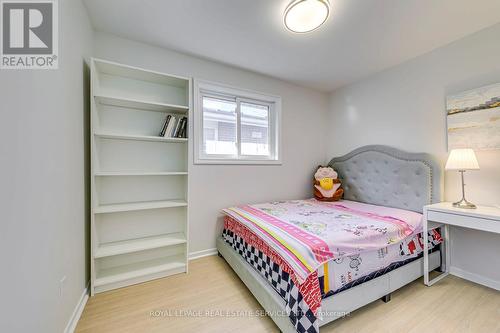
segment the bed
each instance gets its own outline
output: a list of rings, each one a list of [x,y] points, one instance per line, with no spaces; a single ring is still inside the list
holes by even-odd
[[[421,212],[424,205],[440,200],[441,174],[439,166],[430,155],[409,153],[385,146],[366,146],[357,149],[344,156],[333,158],[329,163],[338,173],[344,187],[344,200],[331,203],[320,202],[313,199],[280,201],[253,205],[247,205],[225,209],[224,231],[217,241],[217,248],[220,254],[238,275],[282,332],[318,332],[320,327],[360,307],[381,298],[388,302],[391,293],[423,275]],[[429,233],[432,251],[429,257],[431,270],[440,267],[442,261],[439,246],[442,237],[436,229]]]

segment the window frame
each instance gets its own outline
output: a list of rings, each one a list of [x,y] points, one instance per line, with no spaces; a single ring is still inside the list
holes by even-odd
[[[194,118],[193,126],[194,146],[194,164],[259,164],[266,165],[281,164],[281,97],[249,90],[231,87],[226,85],[203,80],[196,80],[194,82]],[[223,99],[236,102],[236,140],[237,154],[233,155],[213,154],[206,154],[203,149],[203,133],[204,129],[203,118],[203,97]],[[268,133],[269,151],[270,154],[265,156],[253,155],[241,155],[241,102],[267,106],[269,111],[268,117],[269,121]]]

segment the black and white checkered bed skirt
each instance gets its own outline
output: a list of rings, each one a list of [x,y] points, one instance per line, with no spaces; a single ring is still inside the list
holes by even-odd
[[[298,288],[294,283],[287,272],[283,271],[281,267],[273,261],[261,251],[250,245],[237,235],[231,231],[224,229],[223,234],[224,240],[258,272],[262,276],[266,279],[277,293],[285,300],[286,306],[286,311],[292,323],[298,332],[314,333],[319,331],[319,327],[317,319],[304,301]]]
[[[224,229],[222,235],[224,240],[257,271],[260,275],[266,279],[277,293],[284,299],[286,306],[286,312],[298,333],[319,333],[319,320],[312,312],[304,301],[302,296],[298,288],[294,283],[287,272],[283,271],[279,265],[275,263],[261,251],[250,245],[246,242],[240,236],[236,235],[230,230]],[[322,296],[325,298],[353,287],[387,273],[395,269],[420,258],[422,254],[419,256],[403,261],[393,263],[385,268],[353,281],[339,289],[335,291],[330,291]],[[429,232],[429,248],[433,248],[440,243],[434,239],[433,235]],[[323,293],[323,276],[319,276],[319,282]]]

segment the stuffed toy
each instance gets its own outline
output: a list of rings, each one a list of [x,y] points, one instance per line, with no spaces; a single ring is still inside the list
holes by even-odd
[[[341,182],[338,178],[337,172],[332,168],[328,166],[324,167],[319,165],[314,177],[314,195],[317,200],[324,201],[336,201],[340,200],[342,196],[344,191],[341,187]]]

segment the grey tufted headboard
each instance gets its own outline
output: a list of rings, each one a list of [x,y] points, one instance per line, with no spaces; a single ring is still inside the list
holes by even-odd
[[[440,201],[441,175],[441,168],[431,155],[424,153],[409,153],[391,147],[379,145],[369,145],[357,149],[343,156],[333,158],[329,163],[338,173],[344,189],[344,199],[384,206],[392,207],[415,211],[421,213],[424,205]]]

